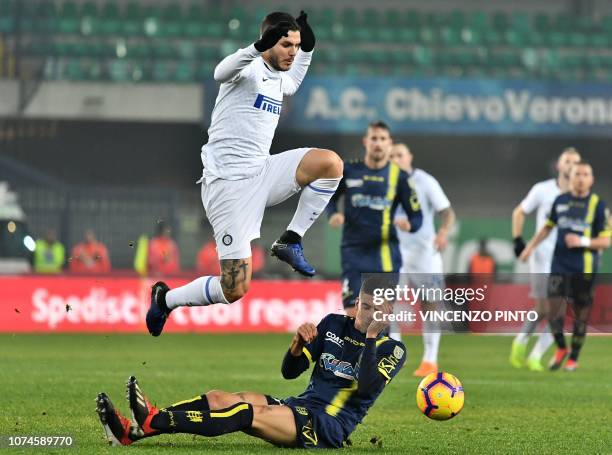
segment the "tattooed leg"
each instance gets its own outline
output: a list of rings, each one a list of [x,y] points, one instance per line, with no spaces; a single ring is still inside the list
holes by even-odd
[[[224,295],[228,302],[233,302],[244,296],[248,290],[250,285],[252,270],[252,260],[250,257],[245,259],[231,259],[221,260],[221,277],[220,282]]]

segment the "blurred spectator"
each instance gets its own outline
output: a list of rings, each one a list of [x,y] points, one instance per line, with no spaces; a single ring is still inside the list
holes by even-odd
[[[175,242],[171,237],[171,229],[164,221],[157,224],[157,231],[155,236],[148,242],[147,259],[147,271],[150,276],[160,275],[164,276],[178,273],[180,269],[178,248]]]
[[[34,254],[33,263],[35,273],[54,274],[61,273],[65,258],[65,248],[57,239],[56,232],[52,229],[48,229],[43,239],[37,239]]]
[[[480,239],[478,252],[473,255],[470,260],[469,272],[472,277],[475,275],[487,274],[491,275],[495,274],[496,269],[496,265],[495,261],[488,251],[487,246],[487,239]]]
[[[253,276],[258,277],[264,271],[266,257],[266,253],[265,249],[260,246],[256,240],[252,244],[252,266]]]
[[[73,247],[71,255],[71,259],[69,267],[71,272],[80,273],[108,273],[111,268],[107,247],[96,239],[94,232],[91,230],[84,231],[84,240]]]
[[[220,275],[220,269],[218,256],[214,239],[209,241],[204,243],[198,253],[196,261],[196,268],[199,275],[211,275],[216,276]]]

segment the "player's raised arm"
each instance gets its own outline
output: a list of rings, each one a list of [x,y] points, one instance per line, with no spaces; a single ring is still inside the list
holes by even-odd
[[[415,189],[408,183],[408,175],[404,172],[400,170],[400,175],[398,180],[396,196],[393,205],[393,213],[398,204],[401,204],[407,215],[410,226],[409,232],[417,232],[422,225],[423,217],[420,204]]]
[[[287,22],[282,22],[270,27],[264,31],[260,39],[248,47],[241,49],[223,59],[216,67],[214,73],[214,77],[215,81],[223,83],[233,80],[237,76],[256,58],[260,56],[260,54],[274,46],[282,37],[287,36],[291,25]]]
[[[370,324],[367,330],[366,335],[365,347],[361,359],[359,372],[357,393],[362,397],[373,396],[377,395],[382,387],[384,387],[401,368],[405,360],[405,350],[400,343],[389,339],[377,339],[378,335],[389,325],[381,316],[393,313],[392,305],[386,302],[376,307],[378,314]]]
[[[310,64],[313,50],[315,45],[315,38],[314,33],[307,21],[307,14],[302,10],[296,20],[300,28],[300,50],[296,55],[294,63],[288,71],[282,74],[283,82],[283,94],[288,96],[292,95],[297,91],[303,80],[306,74]]]
[[[310,363],[313,359],[313,355],[312,351],[316,351],[312,347],[317,337],[317,327],[311,323],[303,323],[298,329],[291,342],[290,347],[284,357],[281,369],[282,374],[285,379],[294,379],[309,368]]]

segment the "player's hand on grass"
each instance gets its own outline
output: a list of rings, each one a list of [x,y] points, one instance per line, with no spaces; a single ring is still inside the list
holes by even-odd
[[[275,25],[268,28],[263,34],[259,40],[254,43],[255,48],[260,52],[263,52],[275,46],[279,40],[283,37],[287,37],[291,24],[285,21],[282,21]]]
[[[310,52],[314,49],[315,43],[315,37],[312,29],[307,21],[307,15],[304,11],[300,11],[300,15],[296,19],[296,21],[300,27],[301,43],[301,49],[306,52]]]
[[[334,213],[329,219],[329,223],[332,228],[337,228],[343,225],[344,224],[345,218],[343,214],[341,213]]]
[[[573,233],[569,233],[564,236],[565,243],[568,248],[575,248],[582,247],[581,238],[579,235]]]
[[[379,305],[375,305],[374,314],[374,318],[367,328],[366,334],[366,338],[375,338],[385,329],[389,326],[389,324],[387,316],[393,313],[393,306],[388,302],[384,302]]]
[[[448,244],[448,238],[447,231],[444,229],[440,229],[437,234],[434,240],[434,246],[436,250],[441,252],[445,250]]]
[[[411,228],[411,227],[410,223],[407,218],[398,218],[394,220],[394,225],[399,229],[402,231],[409,232]]]
[[[298,327],[296,334],[295,334],[291,344],[291,354],[297,357],[297,356],[301,355],[303,347],[307,344],[313,342],[317,335],[317,329],[315,325],[311,323],[304,323]]]

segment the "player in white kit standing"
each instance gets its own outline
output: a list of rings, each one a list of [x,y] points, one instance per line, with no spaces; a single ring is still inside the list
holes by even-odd
[[[252,275],[250,242],[260,236],[260,228],[265,208],[278,204],[302,189],[297,209],[287,229],[272,246],[271,253],[305,276],[313,276],[315,271],[302,254],[301,238],[323,210],[336,189],[343,173],[343,162],[334,151],[315,148],[299,148],[270,156],[269,151],[278,122],[284,96],[293,95],[299,87],[310,64],[315,38],[304,11],[297,19],[286,13],[276,12],[266,16],[261,25],[261,36],[259,40],[227,57],[218,64],[214,72],[214,80],[221,83],[208,131],[209,141],[202,148],[203,171],[201,192],[204,209],[213,229],[221,266],[221,276],[203,276],[184,286],[171,290],[161,281],[152,286],[151,305],[146,317],[147,327],[153,336],[159,335],[170,312],[178,306],[207,305],[219,303],[231,303],[241,298],[248,290]]]
[[[441,253],[448,244],[448,234],[455,221],[455,214],[448,199],[439,183],[433,176],[421,169],[412,167],[413,155],[405,144],[398,143],[392,147],[392,158],[399,167],[410,175],[410,180],[415,189],[421,208],[423,216],[423,223],[420,230],[413,233],[402,230],[401,225],[407,216],[398,209],[394,223],[399,226],[398,236],[402,258],[402,266],[400,273],[407,274],[410,285],[416,288],[422,286],[426,288],[444,288],[443,264]],[[441,334],[441,328],[438,322],[424,321],[422,329],[424,350],[422,360],[414,375],[420,377],[425,376],[438,370],[438,352]],[[421,302],[424,311],[435,309],[436,302]],[[436,233],[435,222],[436,215],[440,217],[440,225]]]
[[[529,269],[531,285],[531,291],[530,295],[535,301],[535,309],[539,317],[537,321],[526,321],[513,341],[509,361],[516,368],[521,368],[525,366],[532,371],[544,371],[541,361],[542,357],[554,341],[547,323],[546,324],[528,358],[526,358],[527,344],[531,336],[548,312],[547,288],[557,233],[555,228],[547,238],[541,242],[529,259]],[[512,216],[512,231],[515,253],[518,258],[526,246],[522,236],[526,216],[536,210],[536,233],[538,233],[548,218],[553,202],[558,195],[569,190],[569,179],[572,166],[581,160],[579,153],[573,148],[566,148],[559,157],[556,165],[558,173],[557,179],[549,179],[538,183],[533,186],[525,198],[514,210]]]

